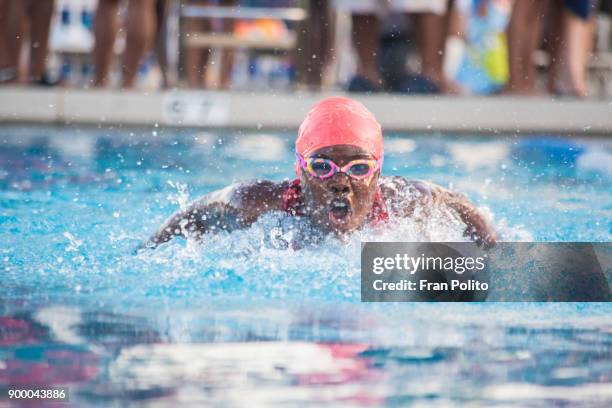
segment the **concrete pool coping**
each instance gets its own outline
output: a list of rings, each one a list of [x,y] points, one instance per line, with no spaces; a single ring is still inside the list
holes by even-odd
[[[310,107],[321,98],[340,93],[286,92],[226,92],[175,90],[154,92],[107,90],[82,90],[63,88],[40,88],[4,86],[0,88],[0,121],[7,123],[106,126],[152,126],[156,124],[169,127],[206,128],[296,129]],[[351,96],[363,102],[377,117],[386,131],[475,133],[485,135],[543,133],[578,136],[612,135],[612,100],[580,100],[545,97],[468,97],[381,95],[366,95],[352,94]]]

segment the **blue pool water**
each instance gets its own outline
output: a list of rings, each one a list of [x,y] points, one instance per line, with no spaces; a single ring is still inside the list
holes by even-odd
[[[283,133],[178,131],[159,128],[137,129],[0,128],[0,388],[16,383],[70,386],[72,405],[145,404],[203,403],[234,406],[289,405],[403,406],[409,403],[449,407],[457,404],[541,406],[556,404],[603,406],[612,404],[612,307],[608,304],[493,303],[489,304],[360,304],[359,251],[361,240],[461,240],[461,226],[451,221],[418,227],[408,222],[380,235],[366,230],[344,243],[329,238],[322,246],[295,252],[282,245],[291,238],[290,221],[275,213],[265,217],[248,230],[208,237],[201,244],[177,240],[152,252],[134,253],[134,249],[172,213],[195,197],[239,180],[263,178],[281,180],[292,176],[292,135]],[[432,135],[387,135],[384,173],[426,179],[465,193],[487,213],[505,241],[609,241],[612,236],[612,143],[604,139],[574,139],[549,136],[484,138]]]

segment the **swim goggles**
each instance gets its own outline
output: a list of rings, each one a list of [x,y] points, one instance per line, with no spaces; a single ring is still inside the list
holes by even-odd
[[[377,160],[373,159],[359,159],[353,160],[341,167],[331,160],[318,157],[311,157],[305,158],[296,151],[296,157],[302,169],[312,176],[321,179],[326,179],[332,177],[335,173],[340,172],[344,173],[353,178],[360,180],[365,179],[372,175],[375,171],[382,167],[383,157]]]

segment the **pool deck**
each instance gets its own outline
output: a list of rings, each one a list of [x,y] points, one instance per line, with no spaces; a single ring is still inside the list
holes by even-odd
[[[10,123],[103,126],[157,126],[200,128],[243,128],[292,130],[297,128],[308,110],[317,100],[333,94],[328,93],[286,92],[225,92],[177,90],[157,92],[106,90],[79,90],[63,88],[31,88],[2,86],[0,90],[0,123]],[[466,97],[379,95],[351,95],[361,101],[373,112],[387,131],[418,132],[432,133],[439,132],[476,133],[485,135],[506,134],[548,133],[577,136],[597,135],[612,136],[612,100],[594,100],[552,99],[548,97]]]

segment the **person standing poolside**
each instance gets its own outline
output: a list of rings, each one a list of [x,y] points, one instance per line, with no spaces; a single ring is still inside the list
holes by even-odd
[[[538,95],[536,80],[537,71],[532,58],[541,41],[541,31],[546,16],[550,14],[552,28],[550,50],[551,61],[548,85],[548,91],[554,94],[584,98],[587,94],[586,67],[592,51],[594,36],[594,19],[598,8],[599,0],[556,0],[551,2],[542,0],[515,0],[508,28],[509,81],[505,88],[505,94]]]
[[[126,45],[123,53],[122,70],[122,88],[134,88],[142,60],[154,47],[157,37],[161,34],[160,27],[164,25],[165,14],[168,7],[167,0],[129,0],[128,4],[125,28],[126,32]],[[95,43],[93,53],[94,66],[95,70],[94,83],[95,87],[103,87],[107,85],[113,60],[113,52],[116,36],[119,29],[118,15],[120,0],[99,0],[94,23],[94,29]],[[163,78],[164,87],[169,86],[172,81],[168,78],[167,63],[164,55],[158,55]],[[158,44],[166,39],[157,38]],[[166,50],[158,50],[158,54]]]
[[[338,11],[350,13],[352,18],[352,40],[357,56],[357,72],[348,85],[348,92],[376,92],[384,90],[386,84],[379,71],[377,57],[379,42],[380,17],[392,12],[406,14],[416,29],[416,38],[421,59],[421,69],[420,76],[406,73],[401,85],[395,83],[392,87],[394,92],[413,93],[439,93],[456,94],[461,93],[461,87],[445,76],[443,69],[445,44],[448,30],[449,0],[365,0],[361,1],[335,0],[333,4]]]
[[[344,97],[331,97],[321,101],[312,108],[299,128],[296,144],[295,180],[282,182],[260,181],[239,183],[204,196],[170,217],[145,246],[154,247],[177,236],[196,236],[221,230],[229,231],[247,227],[264,214],[273,211],[282,211],[291,216],[307,217],[314,227],[322,232],[342,236],[372,224],[383,225],[393,218],[427,217],[427,212],[436,206],[444,205],[454,211],[466,225],[465,234],[487,248],[496,243],[496,233],[483,216],[464,196],[427,182],[395,177],[380,177],[383,160],[383,140],[381,127],[373,115],[360,102]],[[418,207],[425,211],[414,211]]]
[[[187,81],[190,88],[206,88],[210,86],[217,89],[229,89],[231,85],[231,76],[234,57],[234,50],[230,48],[221,49],[221,70],[217,84],[207,84],[207,72],[211,63],[213,48],[207,47],[202,48],[185,45],[184,54],[185,52],[184,65]],[[205,34],[213,31],[213,21],[209,18],[186,18],[184,22],[184,35],[189,36],[196,36],[203,33]],[[208,0],[182,0],[181,7],[188,5],[211,6],[217,5],[229,8],[235,6],[237,2],[234,0],[220,0],[216,1]],[[220,22],[224,33],[231,34],[234,29],[234,19],[222,19]]]
[[[552,54],[548,87],[550,92],[557,95],[569,96],[584,98],[588,95],[587,84],[587,66],[592,55],[595,42],[596,17],[600,0],[565,0],[562,7],[556,8],[555,25],[556,29],[552,46]]]
[[[51,85],[46,75],[46,71],[49,31],[54,7],[54,0],[0,0],[0,57],[0,84],[5,83],[23,82],[28,84]],[[22,48],[22,42],[24,38],[29,38],[29,58],[25,80],[20,73],[19,65]]]

